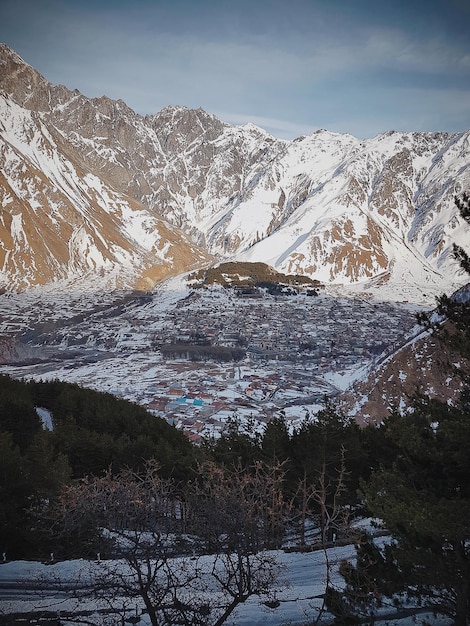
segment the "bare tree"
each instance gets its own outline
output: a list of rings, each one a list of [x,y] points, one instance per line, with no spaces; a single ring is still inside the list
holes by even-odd
[[[66,528],[70,531],[92,528],[100,529],[100,540],[97,544],[103,557],[89,569],[89,587],[94,597],[111,603],[116,607],[116,600],[121,598],[124,611],[129,601],[141,600],[153,626],[177,622],[174,614],[180,612],[178,595],[189,585],[196,573],[179,566],[179,562],[174,560],[176,547],[174,538],[181,535],[183,520],[181,510],[183,505],[173,482],[159,477],[157,464],[149,462],[144,473],[140,474],[126,470],[115,476],[109,471],[102,478],[85,479],[66,488],[62,497],[62,502]]]
[[[314,499],[318,504],[320,511],[321,544],[325,560],[325,592],[322,605],[319,611],[316,623],[320,621],[325,611],[331,609],[331,598],[336,596],[336,591],[333,586],[331,574],[332,568],[328,547],[335,544],[338,531],[346,527],[349,522],[348,514],[349,510],[341,505],[341,495],[345,489],[345,479],[347,474],[345,464],[345,450],[343,445],[341,451],[340,465],[335,478],[328,477],[325,461],[322,466],[314,494]]]
[[[297,489],[292,498],[290,505],[290,509],[292,513],[291,521],[295,523],[299,530],[300,536],[298,544],[301,549],[305,549],[307,545],[306,538],[307,521],[313,516],[313,504],[317,492],[316,485],[309,480],[306,469],[304,468],[303,478],[298,483]]]
[[[341,496],[345,490],[345,479],[347,474],[345,464],[345,450],[342,445],[341,450],[340,464],[335,477],[329,477],[327,472],[326,463],[324,462],[318,476],[317,482],[314,486],[313,499],[318,505],[320,513],[321,542],[323,547],[329,543],[336,541],[336,537],[339,530],[344,529],[348,522],[348,509],[341,505]]]
[[[244,468],[239,465],[227,469],[208,462],[200,468],[201,479],[193,484],[193,505],[196,518],[196,533],[201,543],[201,549],[214,554],[211,576],[227,599],[225,609],[213,624],[221,626],[234,610],[252,596],[270,595],[281,571],[275,557],[268,549],[279,546],[282,540],[285,518],[285,506],[282,489],[285,473],[280,462],[272,466],[257,461],[252,467]]]
[[[343,505],[340,499],[346,488],[345,483],[347,473],[345,465],[345,449],[341,446],[339,467],[333,476],[327,470],[327,465],[325,460],[314,477],[309,479],[306,468],[290,503],[290,509],[292,513],[292,520],[298,521],[300,536],[299,543],[301,548],[306,548],[306,526],[308,520],[315,519],[320,528],[320,545],[324,547],[335,542],[339,533],[345,533],[349,520],[349,507]]]
[[[204,468],[204,476],[183,495],[172,481],[160,479],[157,465],[150,462],[142,475],[127,470],[115,476],[109,472],[101,478],[84,480],[66,489],[62,498],[64,519],[69,530],[94,527],[100,530],[102,553],[110,558],[99,558],[90,569],[88,590],[95,598],[112,606],[114,611],[119,605],[123,617],[128,616],[131,606],[144,610],[153,625],[221,626],[238,606],[254,595],[269,595],[279,573],[275,557],[265,550],[266,536],[278,523],[276,491],[281,479],[275,472],[269,473],[260,467],[251,475],[233,470],[230,479],[211,466]],[[268,510],[259,500],[268,498],[272,507]],[[262,482],[270,477],[272,483],[262,491]]]
[[[336,596],[332,583],[332,564],[330,560],[329,548],[335,545],[338,534],[344,531],[348,524],[349,509],[342,504],[341,497],[345,489],[346,472],[345,461],[345,448],[341,447],[340,463],[335,475],[327,471],[327,465],[325,460],[313,480],[309,480],[306,470],[300,482],[291,503],[294,517],[300,520],[300,548],[306,548],[305,531],[307,519],[316,518],[320,533],[320,548],[323,552],[325,563],[325,590],[321,597],[322,601],[320,606],[316,608],[317,614],[315,619],[312,623],[318,624]]]

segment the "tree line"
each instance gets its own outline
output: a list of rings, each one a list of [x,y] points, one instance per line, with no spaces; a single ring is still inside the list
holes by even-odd
[[[115,475],[124,470],[139,472],[152,460],[158,463],[160,477],[174,481],[179,490],[200,473],[201,464],[209,462],[223,468],[241,468],[247,472],[261,463],[270,466],[282,464],[284,477],[282,487],[285,497],[296,504],[300,497],[297,493],[301,481],[305,484],[312,482],[321,470],[330,482],[343,465],[349,466],[342,501],[357,502],[355,494],[361,478],[367,478],[371,467],[377,466],[380,447],[376,441],[380,431],[373,429],[362,430],[352,421],[337,413],[333,406],[326,405],[315,420],[307,420],[299,430],[289,433],[285,418],[282,414],[267,425],[263,433],[256,431],[254,420],[242,423],[234,413],[220,439],[205,440],[199,447],[193,446],[182,432],[137,405],[107,394],[59,381],[43,382],[14,380],[6,376],[0,376],[0,496],[2,505],[0,515],[2,544],[0,549],[12,558],[45,557],[52,549],[53,535],[45,528],[39,532],[49,515],[45,508],[58,499],[64,487],[86,477],[102,477],[107,471]],[[36,407],[49,410],[53,421],[53,430],[45,429]]]
[[[186,476],[189,468],[194,466],[195,449],[183,434],[137,405],[107,394],[81,388],[77,385],[57,381],[47,382],[21,381],[0,375],[0,550],[12,558],[40,558],[53,549],[53,533],[49,532],[49,508],[57,499],[64,485],[88,475],[99,476],[109,469],[116,473],[124,468],[141,469],[149,459],[158,459],[162,476],[172,476],[178,480]],[[44,428],[36,407],[50,410],[53,422],[53,430]]]

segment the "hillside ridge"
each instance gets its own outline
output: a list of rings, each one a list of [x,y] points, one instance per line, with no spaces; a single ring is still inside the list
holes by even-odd
[[[453,200],[455,191],[467,187],[470,180],[470,133],[408,133],[391,131],[367,140],[323,130],[292,141],[276,139],[255,125],[231,126],[203,110],[170,105],[154,115],[138,115],[121,100],[85,97],[77,90],[51,84],[3,43],[0,47],[0,122],[0,195],[3,211],[0,223],[0,278],[5,289],[22,289],[64,278],[74,280],[87,275],[103,284],[137,284],[149,288],[169,274],[210,263],[212,259],[263,262],[284,273],[304,275],[324,283],[341,285],[391,298],[429,303],[441,291],[455,291],[465,279],[451,253],[452,243],[464,244],[470,230],[457,213]]]

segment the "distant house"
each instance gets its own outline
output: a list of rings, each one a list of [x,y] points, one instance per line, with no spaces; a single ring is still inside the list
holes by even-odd
[[[184,431],[185,434],[192,443],[198,443],[200,442],[202,438],[200,434],[192,431]]]

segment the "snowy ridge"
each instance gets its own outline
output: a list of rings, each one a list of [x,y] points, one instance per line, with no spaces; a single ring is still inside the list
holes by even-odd
[[[387,298],[429,303],[442,291],[452,292],[466,281],[451,253],[453,242],[464,246],[470,232],[453,203],[454,194],[470,187],[470,134],[388,132],[367,141],[323,130],[293,141],[278,140],[254,125],[230,126],[204,111],[170,105],[155,115],[139,116],[122,101],[104,97],[90,99],[63,86],[54,86],[5,46],[0,45],[2,107],[0,111],[0,195],[5,212],[0,223],[0,256],[2,284],[12,289],[91,271],[99,274],[122,266],[124,273],[144,274],[148,286],[177,267],[181,272],[213,257],[267,262],[282,272],[305,274],[320,281]],[[46,245],[32,246],[27,229],[39,232]],[[27,243],[29,254],[19,252],[19,242]]]
[[[363,423],[380,423],[396,408],[402,412],[408,409],[417,393],[452,403],[457,402],[464,387],[464,379],[455,372],[468,370],[469,364],[461,355],[429,331],[417,327],[397,345],[392,347],[360,372],[341,398],[340,403],[345,413]]]

